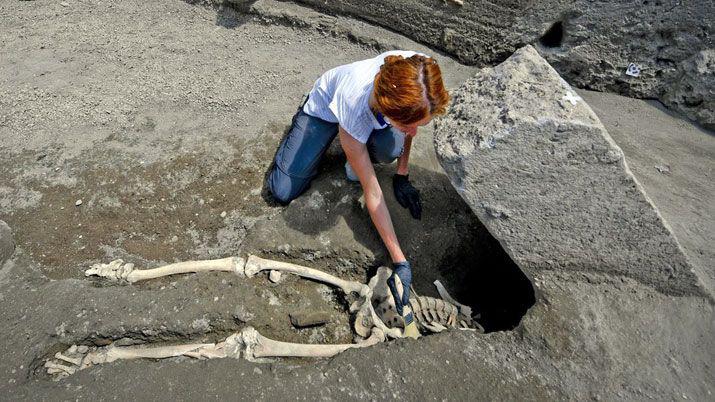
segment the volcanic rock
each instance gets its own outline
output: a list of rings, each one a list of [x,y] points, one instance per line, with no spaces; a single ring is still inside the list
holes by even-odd
[[[622,151],[611,138],[593,111],[540,55],[529,45],[495,68],[485,68],[453,93],[453,103],[447,116],[435,124],[435,144],[439,159],[455,188],[516,263],[527,273],[548,270],[586,271],[628,276],[671,295],[702,295],[704,291],[674,236],[625,163]]]
[[[704,91],[708,84],[707,74],[689,68],[689,59],[699,52],[714,48],[715,1],[688,2],[625,0],[615,5],[611,2],[587,0],[504,1],[468,0],[460,7],[451,2],[416,0],[339,0],[327,2],[323,0],[299,0],[325,12],[350,15],[385,27],[442,50],[466,63],[481,65],[499,63],[525,43],[537,45],[539,51],[565,79],[577,87],[602,91],[608,91],[639,98],[659,98],[671,107],[706,125],[712,125],[712,120],[707,121],[708,103],[694,104],[684,103],[666,94],[679,84],[683,71],[690,71],[689,80],[697,92]],[[639,77],[631,77],[624,73],[631,62],[642,68]]]
[[[678,69],[679,73],[678,78],[666,92],[664,100],[666,104],[673,106],[680,111],[686,114],[690,119],[698,121],[707,128],[715,130],[715,49],[708,49],[697,53],[681,63]]]

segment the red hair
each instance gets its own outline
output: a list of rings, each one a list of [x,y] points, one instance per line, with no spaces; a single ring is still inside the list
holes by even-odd
[[[441,115],[445,113],[449,99],[449,95],[444,86],[439,66],[434,59],[420,55],[414,55],[406,59],[401,56],[392,55],[386,57],[384,62],[374,80],[374,93],[377,106],[382,114],[399,123],[409,125],[422,120],[432,115]]]

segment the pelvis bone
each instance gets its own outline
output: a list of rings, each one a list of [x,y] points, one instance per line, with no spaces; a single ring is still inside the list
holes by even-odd
[[[215,271],[228,272],[243,276],[252,277],[262,271],[295,275],[327,284],[340,289],[347,294],[354,293],[359,297],[350,307],[350,312],[355,314],[354,329],[359,338],[356,344],[305,344],[276,341],[263,336],[250,326],[217,343],[200,343],[165,346],[117,346],[113,344],[103,347],[91,347],[83,345],[73,345],[63,353],[58,353],[44,364],[48,373],[56,379],[61,379],[85,368],[114,361],[146,358],[157,359],[181,356],[196,358],[245,358],[253,362],[272,357],[330,357],[349,349],[371,346],[390,338],[399,338],[403,336],[403,321],[396,313],[394,301],[386,285],[386,280],[392,272],[389,268],[381,267],[367,285],[354,281],[345,280],[315,269],[289,263],[265,259],[251,255],[247,259],[232,257],[216,260],[182,262],[151,269],[139,270],[132,264],[117,260],[104,264],[95,264],[85,272],[85,276],[96,276],[119,282],[130,283],[178,274]],[[420,329],[426,332],[439,332],[447,328],[481,328],[469,318],[459,313],[458,307],[444,300],[415,296],[410,302]]]

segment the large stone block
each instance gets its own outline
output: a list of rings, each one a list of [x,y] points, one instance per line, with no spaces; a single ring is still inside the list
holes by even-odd
[[[531,46],[525,46],[496,68],[485,68],[455,91],[449,113],[435,123],[435,145],[439,159],[455,188],[519,266],[528,273],[544,270],[592,271],[632,277],[667,294],[680,295],[705,294],[676,239],[625,163],[622,151],[611,138],[592,110]]]
[[[602,91],[609,91],[640,98],[659,98],[671,107],[711,128],[715,125],[705,103],[689,102],[671,94],[671,87],[678,86],[685,71],[689,84],[698,92],[707,92],[708,76],[689,67],[692,63],[689,59],[700,52],[714,47],[715,1],[658,1],[624,0],[616,2],[597,0],[545,0],[539,1],[517,0],[498,1],[482,0],[465,0],[461,8],[452,1],[436,0],[297,0],[328,13],[345,14],[383,26],[453,55],[465,63],[481,65],[499,63],[525,43],[537,45],[540,52],[564,78],[577,87]],[[626,75],[625,70],[631,62],[642,67],[639,77]]]
[[[0,265],[2,265],[5,261],[11,257],[14,252],[15,246],[11,230],[10,228],[4,221],[0,220]]]

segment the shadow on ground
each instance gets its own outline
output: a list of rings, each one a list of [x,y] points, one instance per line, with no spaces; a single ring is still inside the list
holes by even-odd
[[[473,307],[486,331],[510,330],[516,327],[525,313],[535,302],[534,289],[530,281],[475,216],[458,194],[444,174],[416,166],[411,166],[410,176],[415,186],[420,189],[424,208],[422,220],[415,220],[394,199],[391,182],[394,166],[375,166],[403,250],[413,265],[415,290],[419,295],[438,296],[433,281],[440,280],[457,300]],[[361,199],[362,191],[360,185],[346,181],[343,169],[345,159],[335,141],[321,164],[318,176],[307,191],[291,203],[277,216],[256,225],[243,244],[244,250],[268,255],[274,258],[287,258],[303,264],[308,260],[314,262],[313,266],[361,281],[366,281],[378,267],[389,263],[389,257],[372,223]],[[263,194],[267,202],[271,202],[270,193],[264,186]]]

